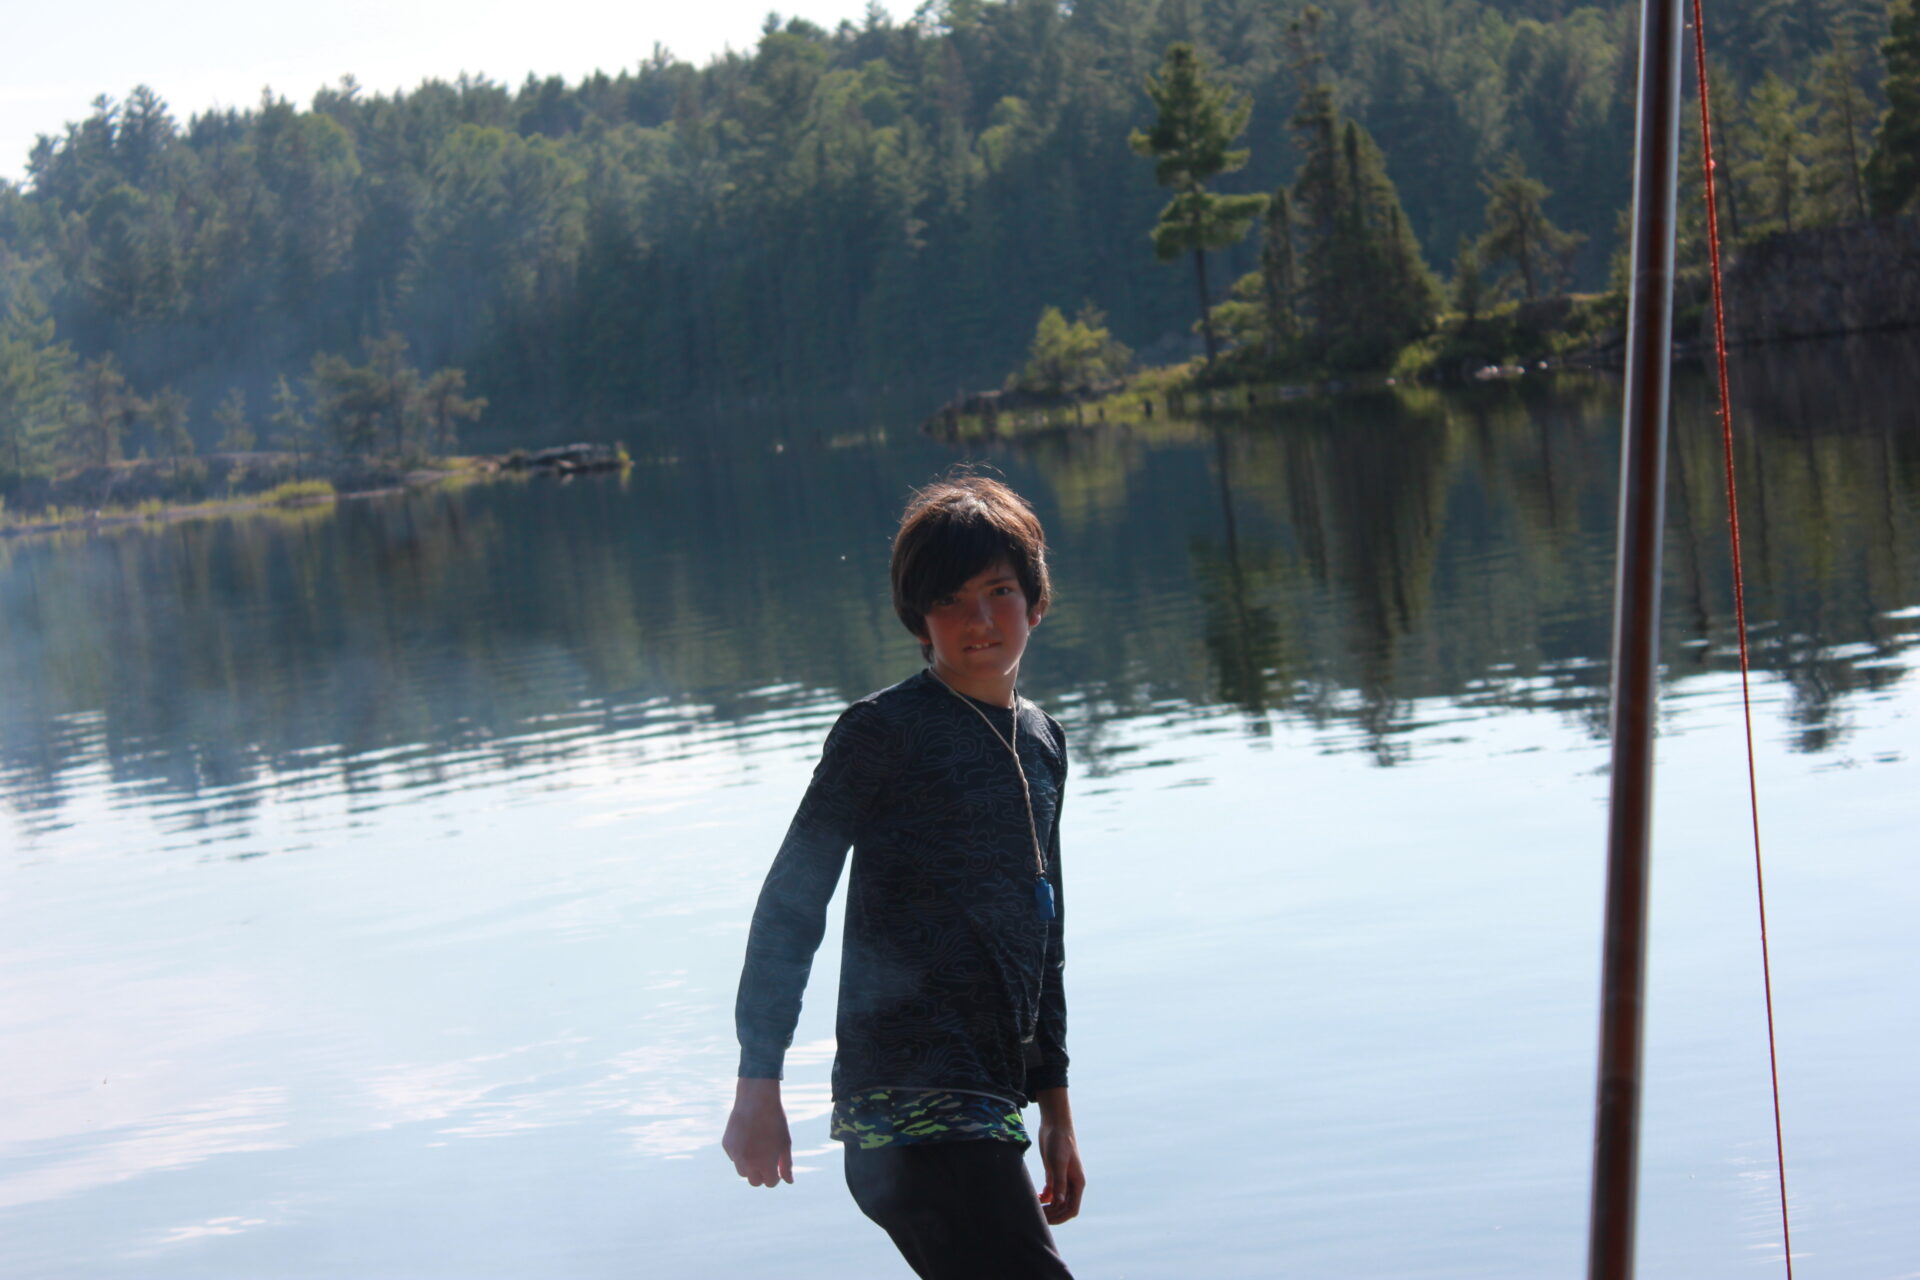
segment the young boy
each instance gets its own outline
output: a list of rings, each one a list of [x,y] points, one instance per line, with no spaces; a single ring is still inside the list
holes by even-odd
[[[741,1053],[736,1099],[722,1146],[751,1186],[792,1182],[791,1147],[778,1084],[829,899],[852,846],[833,1072],[833,1136],[845,1143],[845,1178],[861,1210],[885,1229],[918,1275],[939,1280],[1071,1280],[1047,1228],[1076,1215],[1085,1183],[1068,1103],[1058,818],[1067,765],[1061,726],[1014,691],[1021,658],[1050,601],[1044,532],[1029,506],[1001,482],[969,475],[929,486],[910,502],[892,549],[893,606],[929,664],[920,674],[854,702],[838,719],[756,904],[735,1013]],[[1022,1158],[1029,1141],[1019,1108],[1037,1100],[1046,1186],[1036,1197]]]

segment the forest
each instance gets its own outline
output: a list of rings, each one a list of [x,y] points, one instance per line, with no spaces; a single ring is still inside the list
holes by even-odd
[[[1193,275],[1157,262],[1152,233],[1168,196],[1134,138],[1156,120],[1147,85],[1181,44],[1243,117],[1216,191],[1273,207],[1358,189],[1391,226],[1385,265],[1419,303],[1393,323],[1415,333],[1440,305],[1469,308],[1525,292],[1606,288],[1629,195],[1636,8],[1538,0],[1325,0],[1316,8],[1241,0],[932,0],[904,23],[879,11],[833,30],[770,15],[754,47],[696,68],[658,47],[636,65],[572,82],[534,77],[517,87],[467,78],[378,95],[344,77],[302,106],[268,89],[254,108],[177,117],[153,87],[98,99],[90,116],[40,138],[21,184],[0,183],[0,482],[81,460],[243,447],[346,421],[369,443],[447,448],[485,402],[494,438],[528,445],[668,412],[891,392],[933,403],[1017,368],[1046,308],[1081,309],[1151,364],[1198,350]],[[1728,214],[1735,237],[1912,209],[1920,165],[1920,39],[1912,0],[1760,0],[1707,14]],[[1270,225],[1208,253],[1226,344],[1253,342],[1284,305],[1259,292],[1278,264]],[[1504,182],[1551,228],[1540,278],[1501,247],[1489,216]],[[1360,333],[1342,359],[1379,357]]]

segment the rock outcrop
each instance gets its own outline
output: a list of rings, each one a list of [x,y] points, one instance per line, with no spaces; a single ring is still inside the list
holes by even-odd
[[[1745,248],[1729,264],[1724,281],[1728,341],[1737,344],[1920,326],[1920,219],[1890,218],[1776,234]],[[1707,307],[1702,320],[1702,342],[1712,344],[1712,310]]]
[[[516,450],[500,459],[498,465],[507,470],[549,471],[560,474],[618,469],[628,464],[619,446],[593,443],[577,443],[551,447],[531,452]]]

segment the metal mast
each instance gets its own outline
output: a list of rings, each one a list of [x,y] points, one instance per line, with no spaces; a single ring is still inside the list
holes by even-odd
[[[1600,1036],[1588,1280],[1628,1280],[1633,1272],[1653,748],[1657,697],[1662,535],[1668,422],[1675,232],[1676,163],[1682,24],[1679,0],[1641,0],[1631,291],[1629,301],[1611,709],[1612,751]]]

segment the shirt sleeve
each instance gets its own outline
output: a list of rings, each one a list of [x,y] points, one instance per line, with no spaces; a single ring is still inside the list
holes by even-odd
[[[850,705],[830,731],[809,785],[764,882],[754,911],[736,1003],[736,1029],[741,1049],[738,1075],[753,1078],[781,1078],[785,1052],[791,1043],[812,961],[824,932],[826,908],[840,875],[848,848],[854,843],[891,771],[892,754],[881,713],[869,702]]]
[[[1026,1091],[1030,1096],[1045,1088],[1066,1087],[1069,1059],[1066,1047],[1067,1014],[1063,980],[1065,900],[1061,861],[1060,828],[1066,781],[1066,758],[1063,742],[1061,754],[1061,775],[1047,855],[1049,875],[1055,890],[1055,914],[1049,925],[1036,1036],[1040,1062],[1029,1070]]]

